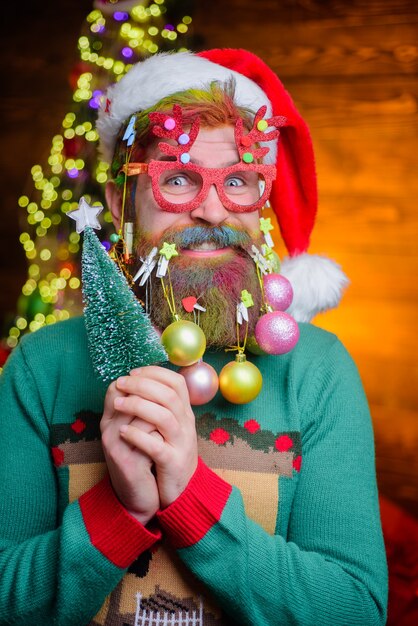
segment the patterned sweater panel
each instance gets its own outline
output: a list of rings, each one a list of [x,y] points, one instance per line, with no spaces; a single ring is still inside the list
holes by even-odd
[[[223,491],[219,512],[205,521],[189,518],[196,531],[201,528],[199,537],[204,535],[219,517],[231,492],[230,484],[239,489],[245,503],[246,514],[272,535],[276,532],[281,477],[291,480],[299,472],[301,464],[301,444],[299,431],[282,431],[286,424],[284,417],[274,419],[275,431],[263,428],[263,413],[259,418],[257,410],[227,404],[218,398],[213,402],[195,411],[199,453],[203,463],[226,483],[228,492]],[[153,546],[132,563],[122,581],[106,601],[92,623],[97,624],[133,624],[141,618],[140,624],[151,623],[157,613],[162,619],[183,620],[184,625],[200,614],[204,624],[225,624],[229,621],[215,601],[184,566],[170,544],[163,542]],[[101,413],[84,409],[73,414],[66,423],[55,420],[51,427],[51,447],[62,494],[68,494],[68,500],[62,499],[62,515],[65,511],[67,504],[76,500],[104,478],[106,471],[100,440],[99,422]],[[210,362],[219,369],[230,358],[223,355],[209,355]],[[183,527],[188,516],[184,516],[178,524]]]
[[[291,356],[253,358],[264,377],[263,391],[254,402],[244,406],[230,405],[219,397],[195,410],[200,460],[198,470],[183,495],[157,517],[163,536],[143,528],[122,509],[109,486],[100,440],[99,426],[106,386],[98,382],[90,366],[83,320],[75,319],[27,338],[13,357],[2,382],[2,401],[17,423],[17,435],[0,444],[0,476],[18,475],[0,504],[1,558],[15,558],[13,567],[6,565],[0,586],[0,620],[26,625],[29,614],[43,624],[100,624],[110,626],[165,624],[308,624],[382,624],[385,602],[385,568],[371,456],[372,440],[367,405],[354,367],[336,338],[309,325],[301,325],[301,343]],[[26,554],[39,584],[29,588],[21,554]],[[218,371],[231,357],[221,353],[204,356]],[[14,601],[6,607],[2,601],[9,593],[14,580]],[[1,418],[0,435],[8,435],[6,419]],[[353,504],[357,491],[362,498]]]

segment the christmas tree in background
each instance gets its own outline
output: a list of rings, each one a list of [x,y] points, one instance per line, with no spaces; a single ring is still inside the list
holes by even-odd
[[[133,63],[160,51],[187,49],[190,43],[189,31],[191,22],[191,3],[183,0],[97,0],[87,17],[78,44],[80,59],[69,76],[73,89],[73,100],[70,110],[64,117],[60,131],[53,137],[48,163],[32,166],[33,191],[19,198],[18,204],[27,214],[20,240],[28,260],[28,276],[17,304],[17,314],[3,342],[3,354],[15,347],[23,334],[81,313],[82,307],[80,271],[81,256],[80,237],[66,214],[76,208],[82,195],[91,205],[104,204],[104,186],[108,179],[109,166],[97,157],[98,136],[95,127],[97,112],[107,86],[121,78]],[[113,231],[110,212],[106,211],[103,216],[104,228],[103,247],[110,249],[109,237]]]

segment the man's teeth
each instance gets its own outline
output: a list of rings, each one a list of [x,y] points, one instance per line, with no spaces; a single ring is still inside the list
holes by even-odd
[[[207,251],[220,249],[223,247],[213,242],[204,242],[200,244],[191,245],[189,249],[199,251],[199,250],[203,251]]]

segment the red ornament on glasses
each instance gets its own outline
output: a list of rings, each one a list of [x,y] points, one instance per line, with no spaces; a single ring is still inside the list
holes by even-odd
[[[128,176],[146,172],[151,177],[152,189],[156,201],[163,210],[176,213],[189,212],[200,206],[206,197],[211,186],[215,185],[218,194],[225,208],[234,212],[251,212],[261,208],[268,199],[276,172],[275,166],[254,162],[265,156],[270,149],[266,147],[257,147],[250,149],[252,145],[261,141],[269,141],[278,137],[280,126],[284,125],[285,118],[276,116],[264,121],[265,107],[261,107],[255,116],[252,129],[245,134],[242,118],[237,119],[234,132],[239,162],[227,168],[205,168],[190,162],[190,151],[199,134],[200,120],[197,116],[191,123],[190,130],[186,131],[183,123],[181,106],[175,104],[171,113],[152,112],[148,115],[153,126],[152,131],[156,136],[176,142],[161,141],[158,146],[161,152],[175,159],[171,161],[152,160],[148,163],[128,163],[122,169]],[[272,130],[265,132],[268,127],[276,127]],[[184,184],[174,184],[183,180]]]

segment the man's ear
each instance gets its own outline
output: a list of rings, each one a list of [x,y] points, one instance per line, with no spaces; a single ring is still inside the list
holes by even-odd
[[[122,196],[121,192],[118,188],[114,181],[108,181],[105,188],[105,194],[106,200],[112,216],[113,223],[117,232],[119,231],[120,227],[121,220],[122,200]]]

